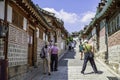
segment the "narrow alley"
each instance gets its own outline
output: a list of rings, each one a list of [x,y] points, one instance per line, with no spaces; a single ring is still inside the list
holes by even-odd
[[[80,55],[78,51],[78,44],[77,47],[76,46],[75,51],[67,51],[67,52],[59,61],[59,66],[58,71],[52,72],[53,73],[49,76],[50,75],[45,75],[37,73],[36,77],[35,75],[34,78],[31,80],[118,80],[117,77],[110,72],[101,64],[97,61],[96,62],[97,67],[99,71],[99,73],[97,74],[94,73],[92,69],[90,64],[88,62],[88,66],[87,67],[84,75],[82,74],[81,73],[82,66],[83,62],[83,60],[80,60]]]
[[[120,0],[92,0],[88,2],[88,0],[73,0],[75,1],[69,0],[0,0],[0,80],[120,80]],[[85,61],[83,58],[81,61],[81,56],[80,52],[85,54]],[[88,63],[86,68],[86,64],[88,60],[92,63]],[[94,54],[88,54],[86,53],[96,53]],[[94,60],[95,59],[96,66],[95,67]],[[95,69],[93,71],[92,66]],[[53,65],[55,61],[55,66]],[[84,62],[84,67],[83,65]],[[97,70],[96,68],[97,65]]]

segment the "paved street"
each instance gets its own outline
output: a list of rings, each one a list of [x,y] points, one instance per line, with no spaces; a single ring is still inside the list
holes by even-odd
[[[82,67],[83,61],[84,60],[80,60],[80,56],[79,56],[80,54],[78,52],[78,48],[76,48],[75,51],[69,51],[61,58],[59,62],[59,66],[58,71],[52,72],[50,76],[41,74],[42,75],[38,74],[31,80],[117,80],[119,79],[115,79],[117,78],[111,73],[101,64],[96,61],[96,64],[99,71],[99,74],[97,74],[93,73],[93,71],[90,64],[88,63],[86,70],[84,75],[80,73]]]

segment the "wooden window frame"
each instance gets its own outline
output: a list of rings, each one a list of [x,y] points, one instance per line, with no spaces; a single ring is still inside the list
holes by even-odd
[[[114,19],[113,17],[109,22],[108,31],[109,29],[108,34],[109,36],[113,34],[119,30],[120,30],[120,13],[118,14],[115,16],[114,15]]]
[[[24,17],[19,13],[15,10],[13,8],[12,13],[13,11],[12,16],[12,24],[22,29],[23,29],[23,23]]]

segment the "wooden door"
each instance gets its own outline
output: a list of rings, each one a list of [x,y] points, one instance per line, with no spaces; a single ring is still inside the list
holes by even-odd
[[[33,66],[34,64],[34,30],[30,28],[29,29],[29,36],[28,40],[29,38],[28,49],[28,62],[29,66]]]

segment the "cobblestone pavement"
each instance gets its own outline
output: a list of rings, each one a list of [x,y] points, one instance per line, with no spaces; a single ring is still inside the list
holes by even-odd
[[[84,75],[80,73],[80,72],[82,68],[83,60],[80,60],[80,55],[78,51],[78,48],[76,48],[75,51],[69,51],[61,58],[59,62],[58,71],[52,72],[50,76],[46,75],[48,74],[44,75],[42,73],[41,77],[40,74],[38,74],[31,80],[119,80],[115,77],[116,76],[111,73],[103,66],[98,62],[96,60],[96,64],[99,71],[99,74],[95,74],[92,69],[90,63],[89,65],[89,61],[85,71],[85,74]]]

